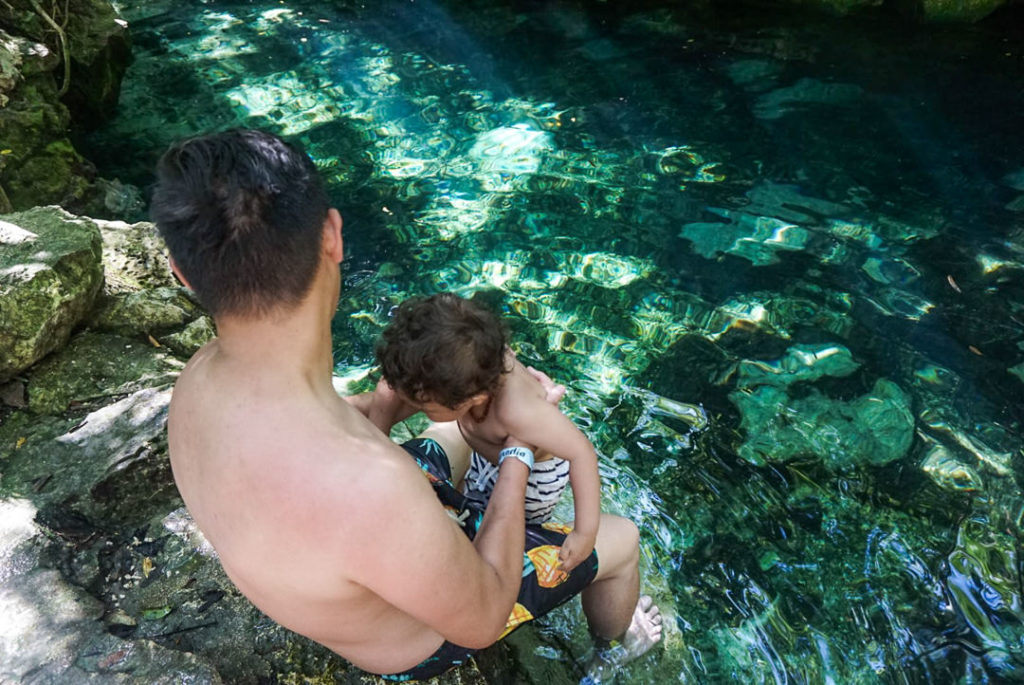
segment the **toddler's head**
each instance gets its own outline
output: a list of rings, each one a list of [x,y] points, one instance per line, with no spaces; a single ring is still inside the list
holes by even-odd
[[[451,293],[443,293],[427,297],[410,298],[401,304],[376,346],[376,355],[385,381],[405,399],[423,410],[434,421],[456,420],[475,405],[485,403],[501,384],[503,374],[509,370],[506,366],[507,335],[499,318],[481,305]]]

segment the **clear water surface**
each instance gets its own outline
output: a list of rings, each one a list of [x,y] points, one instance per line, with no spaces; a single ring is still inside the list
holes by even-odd
[[[975,27],[922,28],[882,16],[841,20],[733,7],[685,11],[681,3],[477,2],[181,2],[137,0],[121,4],[136,44],[117,119],[83,143],[104,174],[145,187],[159,151],[178,137],[236,125],[262,126],[302,141],[320,166],[345,219],[344,293],[334,325],[337,371],[357,389],[368,384],[374,342],[393,305],[412,293],[484,291],[506,315],[519,355],[571,386],[564,410],[589,434],[601,455],[605,509],[631,517],[642,527],[645,583],[672,618],[664,649],[630,667],[628,682],[989,682],[1024,679],[1022,591],[1024,332],[1024,33],[1018,12]],[[574,608],[545,621],[539,658],[562,662],[565,679],[576,678],[587,638]]]

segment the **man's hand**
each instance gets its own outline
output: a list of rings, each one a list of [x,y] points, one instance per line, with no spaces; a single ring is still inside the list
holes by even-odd
[[[566,387],[561,384],[557,384],[545,373],[531,366],[526,367],[527,372],[539,382],[545,391],[545,400],[551,404],[557,406],[566,393]]]
[[[568,572],[572,570],[581,563],[590,555],[594,548],[596,540],[596,535],[586,535],[575,530],[573,530],[566,538],[561,547],[559,553],[559,559],[562,569]]]

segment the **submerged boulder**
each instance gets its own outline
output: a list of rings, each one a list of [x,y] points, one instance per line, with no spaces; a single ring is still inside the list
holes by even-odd
[[[76,218],[55,207],[46,207],[0,217],[0,310],[0,380],[7,379],[25,369],[65,343],[73,330],[90,312],[102,287],[103,275],[100,233],[92,222]]]
[[[863,463],[881,465],[903,457],[910,449],[914,433],[914,417],[910,409],[908,396],[898,385],[884,378],[876,380],[871,391],[852,400],[833,399],[808,383],[826,376],[845,377],[859,367],[845,347],[825,345],[796,345],[780,360],[771,363],[746,361],[740,364],[737,389],[728,396],[742,414],[741,427],[747,436],[738,453],[743,459],[758,465],[805,456],[815,456],[832,466],[841,467]]]

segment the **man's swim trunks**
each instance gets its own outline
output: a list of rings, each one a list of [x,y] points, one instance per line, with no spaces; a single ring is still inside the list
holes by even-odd
[[[543,615],[570,599],[592,582],[597,573],[598,563],[596,552],[569,573],[558,567],[558,554],[560,546],[571,529],[563,524],[546,523],[542,525],[526,525],[523,577],[518,598],[508,619],[502,638],[524,623]],[[434,489],[436,495],[450,515],[458,522],[469,539],[473,540],[483,519],[484,510],[456,489],[452,483],[450,467],[447,457],[440,445],[433,440],[417,438],[401,445],[417,462]],[[445,641],[435,653],[413,668],[398,674],[382,675],[384,679],[401,682],[431,678],[465,662],[477,651]]]
[[[558,458],[553,458],[536,462],[528,478],[525,502],[526,523],[541,524],[549,520],[569,480],[569,462]],[[498,467],[474,451],[465,478],[463,491],[472,499],[478,499],[485,506],[489,500],[497,479]]]

